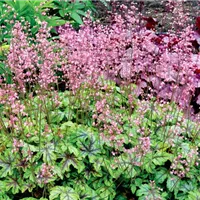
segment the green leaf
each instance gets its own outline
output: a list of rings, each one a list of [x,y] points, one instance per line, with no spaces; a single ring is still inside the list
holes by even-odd
[[[147,153],[149,154],[146,154],[143,165],[144,169],[149,173],[153,173],[155,168],[155,166],[153,162],[153,157],[152,153]]]
[[[83,16],[86,16],[85,12],[81,10],[76,10],[77,13]]]
[[[26,22],[27,20],[30,24],[32,28],[34,26],[38,27],[39,30],[39,27],[34,17],[32,16],[25,15],[27,16],[25,16]],[[32,33],[32,30],[31,31]]]
[[[1,46],[0,47],[0,54],[1,56],[7,52],[9,51],[10,45],[3,45]],[[2,62],[1,64],[3,64]]]
[[[147,184],[142,184],[144,185],[141,185],[139,190],[136,193],[137,197],[138,196],[140,197],[137,199],[141,200],[144,199],[144,200],[146,199],[151,200],[160,199],[164,200],[166,198],[162,198],[160,194],[160,192],[157,187],[152,186]]]
[[[187,192],[194,191],[196,188],[196,184],[191,181],[188,180],[188,181],[181,182],[181,184],[179,188],[179,190],[184,192],[185,193],[189,193]]]
[[[14,158],[9,157],[11,156],[7,157],[6,156],[8,155],[5,155],[4,159],[2,156],[0,159],[0,165],[2,168],[0,171],[0,175],[1,177],[5,177],[9,175],[12,175],[13,171],[12,166],[12,164],[14,160]]]
[[[136,174],[136,170],[135,170],[133,165],[129,164],[124,164],[124,168],[123,166],[124,171],[123,175],[127,178],[129,178],[127,179],[135,177],[137,173]]]
[[[16,0],[15,3],[16,7],[19,12],[17,13],[21,13],[22,9],[28,5],[27,3],[29,2],[27,0],[19,1]]]
[[[161,196],[163,197],[163,200],[167,199],[168,193],[166,192],[162,192]]]
[[[52,200],[58,197],[59,197],[59,195],[63,192],[64,188],[63,190],[64,187],[60,186],[55,186],[57,187],[53,187],[50,192],[50,197],[49,195],[50,200]]]
[[[135,194],[136,190],[136,185],[135,184],[131,184],[131,190],[132,194]]]
[[[53,123],[57,124],[61,122],[64,118],[65,117],[65,113],[60,111],[55,112],[54,110],[51,114],[50,119],[51,123]]]
[[[190,147],[189,143],[187,143],[183,142],[182,144],[181,142],[181,148],[184,155],[189,155],[187,154],[191,151],[191,147]]]
[[[87,130],[80,128],[75,130],[74,129],[74,134],[72,140],[76,141],[79,140],[83,141],[87,140],[88,137],[90,137],[91,133]],[[81,145],[81,143],[78,143],[79,146],[80,144],[79,148]]]
[[[2,74],[6,80],[6,83],[11,84],[12,82],[12,73],[9,67],[8,67],[4,64],[6,63],[0,62],[0,76]],[[1,46],[0,48],[0,56],[1,54]],[[4,53],[4,50],[3,51]]]
[[[80,183],[81,184],[76,184],[74,185],[75,189],[76,192],[78,193],[81,200],[95,199],[94,197],[97,196],[97,193],[86,184]]]
[[[53,187],[50,192],[50,197],[49,195],[50,200],[52,200],[60,196],[60,200],[78,200],[80,199],[78,194],[71,188],[70,187],[56,186],[57,187]]]
[[[94,169],[97,171],[101,171],[101,167],[104,165],[105,167],[106,163],[105,165],[106,161],[108,164],[108,160],[103,158],[104,157],[93,157],[95,158],[93,162]],[[107,165],[106,168],[109,167],[111,167]],[[110,166],[110,161],[109,164]]]
[[[51,19],[50,19],[45,20],[48,22],[48,26],[52,26],[52,27],[64,25],[66,22],[66,21],[61,19],[60,17],[54,16],[55,17],[51,17]]]
[[[35,182],[37,181],[33,182],[30,180],[25,181],[27,182],[24,181],[21,186],[21,189],[20,189],[22,193],[23,193],[28,190],[30,192],[32,192],[35,187]]]
[[[114,169],[111,167],[111,163],[113,162],[106,160],[104,160],[104,163],[106,164],[104,164],[109,173],[111,177],[115,179],[119,178],[122,173],[123,175],[124,170],[123,172],[123,168],[122,170],[121,167],[119,167],[115,166]]]
[[[33,35],[37,33],[39,29],[39,28],[40,27],[36,26],[31,28],[31,32]]]
[[[185,200],[200,200],[200,191],[196,190],[194,191],[190,191],[187,199]]]
[[[90,137],[92,138],[89,138],[84,141],[79,141],[80,143],[80,149],[84,157],[87,156],[89,157],[91,163],[93,159],[93,158],[97,156],[100,152],[100,147],[99,149],[96,139],[94,137]]]
[[[178,188],[180,184],[180,179],[178,177],[174,176],[170,176],[169,178],[168,176],[167,183],[167,187],[170,192],[175,191],[173,190],[177,190],[175,189]]]
[[[53,170],[54,174],[57,174],[60,179],[63,179],[63,174],[61,168],[61,166],[57,166],[57,164],[55,167],[55,164]]]
[[[59,10],[59,13],[61,17],[65,17],[66,14],[64,10]]]
[[[69,171],[70,165],[71,165],[77,169],[78,169],[78,162],[77,158],[72,154],[66,153],[61,156],[63,158],[61,162],[62,166],[62,170],[63,172],[65,171]]]
[[[12,189],[12,193],[14,194],[19,193],[21,187],[19,183],[19,182],[20,181],[15,178],[9,178],[4,181],[4,182],[6,186],[6,190],[9,191],[11,189]]]
[[[18,10],[20,8],[18,4],[17,4],[13,1],[6,1],[6,5],[7,3],[8,5],[16,10]]]
[[[160,169],[156,171],[155,175],[155,179],[156,183],[162,183],[167,179],[168,175],[168,170],[165,168],[160,168]]]
[[[5,181],[0,181],[0,194],[4,192],[5,192],[5,188],[6,186],[4,182]]]
[[[79,155],[79,150],[75,147],[73,145],[69,144],[68,147],[68,152],[69,150],[70,154],[74,154],[77,158]]]
[[[26,169],[24,174],[24,178],[31,180],[33,182],[37,181],[36,180],[36,177],[34,171],[34,169]]]
[[[39,0],[29,0],[29,4],[33,7],[35,8],[36,7],[40,8],[38,10],[38,12],[42,12],[44,9],[45,8],[54,8],[54,6],[52,2],[54,1],[52,0],[45,1]]]
[[[46,144],[42,149],[41,147],[41,151],[43,155],[43,160],[45,163],[52,164],[52,162],[56,160],[55,149],[55,145],[53,143],[50,143]]]
[[[22,16],[26,17],[29,16],[34,19],[34,11],[32,7],[31,7],[27,4],[25,5],[24,6],[20,11],[18,17]]]
[[[31,145],[25,142],[24,141],[23,148],[23,153],[24,157],[28,156],[29,154],[28,153],[29,151],[34,152],[38,152],[39,148],[37,146]]]
[[[97,200],[98,198],[103,200],[104,199],[114,199],[115,195],[116,195],[116,191],[111,187],[103,186],[105,187],[101,187],[96,190],[96,191],[98,195],[98,197]]]
[[[143,195],[147,196],[148,195],[150,190],[151,190],[151,188],[148,184],[145,184],[141,185],[139,190],[137,190],[136,195],[139,196],[143,196]]]
[[[5,200],[12,200],[6,193],[2,192],[1,194],[0,192],[0,199]]]
[[[72,12],[70,15],[71,18],[75,20],[78,24],[83,24],[83,22],[80,16],[80,15],[75,12]]]
[[[137,178],[134,180],[134,184],[139,187],[140,187],[143,181],[141,178]]]
[[[153,163],[156,165],[163,165],[167,160],[171,160],[172,156],[171,154],[164,152],[156,152],[153,156]]]
[[[74,6],[73,4],[73,9],[76,10],[85,8],[85,5],[84,4],[79,2],[75,2]]]
[[[65,126],[65,127],[68,126],[66,127],[71,127],[75,126],[75,123],[71,122],[73,121],[68,121],[64,123],[63,123],[61,127],[61,128]]]

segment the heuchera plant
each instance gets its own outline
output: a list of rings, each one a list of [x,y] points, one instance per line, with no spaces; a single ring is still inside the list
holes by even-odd
[[[128,10],[124,15],[115,15],[112,23],[106,26],[86,20],[84,25],[77,32],[68,25],[60,29],[60,42],[65,45],[68,50],[67,55],[69,70],[68,78],[72,88],[79,87],[73,83],[75,82],[80,84],[91,77],[98,76],[103,73],[106,78],[115,80],[118,85],[124,82],[133,82],[138,84],[137,92],[139,96],[149,85],[157,97],[167,100],[173,100],[184,108],[188,106],[195,91],[199,86],[199,78],[196,74],[200,68],[199,61],[199,54],[194,54],[192,43],[195,39],[194,35],[195,33],[190,26],[184,29],[177,35],[169,32],[164,35],[157,35],[154,31],[143,28],[138,29],[139,23],[134,11]],[[132,7],[133,10],[136,8]]]
[[[161,103],[154,101],[140,101],[131,92],[133,86],[121,88],[116,87],[115,83],[101,79],[101,84],[98,88],[85,84],[74,95],[69,91],[57,94],[53,92],[43,93],[31,98],[13,100],[13,105],[4,102],[1,114],[1,146],[0,159],[1,187],[0,196],[4,199],[44,199],[74,199],[125,199],[132,198],[145,199],[146,197],[164,199],[190,199],[194,196],[199,196],[199,158],[198,154],[199,136],[199,127],[193,122],[184,118],[183,113],[177,108],[175,104]]]
[[[164,35],[157,35],[153,27],[145,28],[146,21],[136,17],[136,7],[132,6],[128,11],[126,6],[121,6],[121,14],[113,14],[112,24],[104,25],[86,18],[79,30],[75,30],[68,24],[60,28],[60,40],[49,40],[49,30],[46,23],[42,24],[35,38],[31,38],[24,32],[20,22],[16,23],[12,32],[13,36],[8,57],[4,64],[9,69],[12,76],[12,82],[8,83],[6,73],[1,73],[0,82],[0,199],[7,199],[73,200],[86,199],[129,199],[133,198],[141,200],[147,199],[167,199],[190,200],[197,199],[200,195],[199,147],[200,142],[198,114],[195,119],[190,120],[189,105],[191,98],[199,84],[199,78],[196,73],[199,68],[199,55],[193,48],[194,32],[190,26],[176,33],[170,31]],[[64,84],[63,92],[59,91],[60,82]],[[178,23],[174,27],[180,28]]]

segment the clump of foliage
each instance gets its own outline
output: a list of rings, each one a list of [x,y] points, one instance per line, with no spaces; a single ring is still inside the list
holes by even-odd
[[[91,0],[83,0],[69,1],[65,1],[55,0],[53,1],[54,5],[54,11],[56,15],[56,16],[60,16],[60,18],[65,20],[65,22],[68,21],[70,21],[73,26],[76,27],[83,23],[83,22],[82,18],[85,17],[87,12],[89,11],[93,13],[97,12]]]
[[[53,26],[60,25],[61,25],[65,23],[65,21],[55,17],[55,16],[50,17],[47,14],[48,9],[53,8],[53,4],[52,1],[32,1],[27,0],[23,1],[2,1],[0,2],[1,6],[1,19],[0,23],[1,27],[1,35],[0,42],[7,42],[9,43],[12,36],[11,33],[13,26],[16,22],[17,21],[21,21],[22,25],[26,27],[28,23],[30,27],[28,31],[32,33],[33,35],[36,34],[40,26],[40,22],[46,21],[50,23],[50,26],[55,25]]]
[[[101,80],[102,84],[101,89],[96,94],[96,88],[90,85],[83,85],[75,95],[68,91],[63,93],[47,92],[41,92],[37,96],[14,101],[12,105],[4,102],[1,113],[1,150],[0,154],[1,192],[1,198],[8,199],[31,197],[45,199],[87,199],[126,199],[134,196],[140,199],[150,198],[171,199],[191,199],[199,194],[199,146],[200,142],[199,129],[196,123],[186,119],[175,104],[138,100],[128,87],[122,88],[117,87],[114,82]]]
[[[77,24],[79,25],[83,23],[81,18],[87,14],[85,13],[89,10],[95,12],[95,8],[91,1],[80,0],[72,1],[61,1],[57,0],[43,1],[34,0],[32,1],[28,0],[22,1],[10,1],[4,0],[0,2],[0,9],[1,19],[0,23],[1,27],[1,35],[0,42],[6,39],[11,39],[10,29],[11,31],[13,24],[17,21],[21,21],[25,26],[27,22],[30,26],[30,30],[33,35],[36,34],[39,29],[41,22],[46,21],[50,27],[53,27],[62,25],[69,21],[73,24]],[[55,12],[54,14],[50,12]]]
[[[0,24],[0,60],[3,60],[5,58],[4,56],[9,48],[10,41],[12,37],[11,31],[15,23],[19,20],[23,27],[27,27],[26,33],[27,32],[32,35],[30,36],[34,37],[38,31],[42,22],[46,22],[51,29],[51,35],[57,35],[55,28],[58,26],[64,25],[66,22],[70,22],[75,27],[79,27],[79,25],[83,23],[82,18],[87,15],[85,14],[89,11],[93,13],[96,12],[95,8],[92,2],[87,0],[86,2],[85,0],[67,1],[51,0],[45,1],[36,0],[10,1],[4,0],[0,2],[0,13],[1,17]]]

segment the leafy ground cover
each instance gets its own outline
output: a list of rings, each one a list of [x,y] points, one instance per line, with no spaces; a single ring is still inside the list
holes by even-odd
[[[178,11],[175,2],[170,1],[165,5],[173,12],[175,21],[171,24],[172,28],[166,34],[157,34],[156,29],[156,22],[152,17],[148,17],[139,12],[133,3],[128,9],[126,5],[119,5],[120,12],[110,14],[107,19],[110,23],[106,24],[96,21],[85,12],[88,8],[94,11],[92,2],[80,1],[71,2],[57,1],[26,1],[22,2],[15,1],[8,3],[12,7],[7,7],[4,1],[0,3],[14,15],[18,13],[11,27],[4,15],[3,19],[4,31],[8,29],[9,40],[1,47],[2,59],[0,66],[0,199],[44,200],[48,199],[65,200],[94,199],[98,200],[167,199],[194,200],[199,198],[200,194],[200,156],[199,152],[200,144],[199,108],[200,100],[199,87],[200,75],[199,50],[200,18],[196,17],[196,24],[185,27],[185,19],[180,5]],[[71,22],[59,27],[48,19],[52,14],[54,21],[63,22]],[[37,14],[29,13],[31,18],[25,19],[20,18],[31,8]],[[36,20],[35,15],[40,19],[40,23]],[[32,27],[37,27],[34,33]]]
[[[69,91],[58,93],[56,98],[55,93],[41,94],[32,98],[19,101],[26,107],[13,116],[4,114],[9,112],[10,107],[4,107],[1,123],[2,127],[1,134],[1,155],[0,160],[1,172],[1,198],[6,199],[49,199],[129,199],[133,198],[144,199],[148,196],[149,199],[194,199],[199,197],[199,157],[198,150],[200,142],[198,124],[186,119],[175,104],[153,102],[139,100],[122,88],[116,87],[114,82],[104,82],[104,91],[100,90],[96,95],[96,89],[87,86],[79,90],[74,97]]]

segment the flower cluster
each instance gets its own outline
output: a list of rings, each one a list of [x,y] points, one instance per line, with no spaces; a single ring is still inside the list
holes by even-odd
[[[22,148],[23,146],[23,142],[18,140],[19,139],[14,138],[13,141],[13,150],[12,151],[14,152],[18,152],[21,146]]]
[[[48,165],[45,163],[43,163],[41,167],[41,169],[38,175],[39,182],[42,183],[47,184],[49,180],[49,179],[53,177],[53,167],[49,165]]]
[[[174,160],[174,161],[170,167],[171,171],[171,174],[177,175],[178,177],[183,178],[186,176],[187,172],[191,171],[190,170],[189,164],[186,159],[183,159],[182,155],[178,155]]]
[[[150,138],[148,137],[143,137],[139,138],[140,140],[140,145],[142,149],[143,153],[144,154],[150,151]]]
[[[171,173],[172,174],[176,175],[181,178],[184,178],[190,170],[192,166],[196,165],[197,167],[199,164],[200,159],[198,157],[198,147],[192,147],[189,152],[188,151],[186,155],[179,154],[173,161],[173,162],[170,167]],[[184,148],[183,146],[182,148]]]
[[[52,85],[57,83],[56,73],[57,69],[57,65],[59,64],[60,55],[56,52],[57,46],[51,42],[48,41],[49,34],[49,30],[46,23],[42,23],[40,30],[36,36],[36,40],[28,38],[28,35],[23,32],[22,25],[18,21],[14,27],[12,31],[13,37],[10,47],[10,51],[8,57],[8,64],[11,70],[14,75],[13,80],[16,88],[20,93],[24,93],[33,91],[33,88],[37,85],[44,89],[49,89]]]

